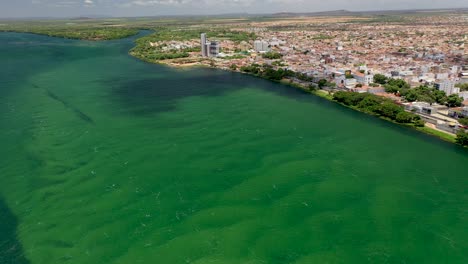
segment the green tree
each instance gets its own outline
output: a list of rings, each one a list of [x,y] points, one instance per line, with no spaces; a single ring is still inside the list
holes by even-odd
[[[409,90],[407,94],[405,95],[405,99],[410,102],[413,102],[418,100],[418,94],[416,90]]]
[[[375,112],[383,101],[380,97],[374,96],[367,96],[358,104],[358,108],[371,112]]]
[[[238,68],[236,64],[231,64],[230,67],[230,69],[235,71],[236,69],[237,71],[237,67]]]
[[[461,118],[458,120],[460,124],[465,125],[463,126],[468,126],[468,117],[463,117],[465,118]]]
[[[401,79],[395,79],[391,78],[389,79],[388,79],[387,83],[390,85],[396,86],[400,88],[401,89],[409,89],[410,87],[410,85],[405,81]]]
[[[439,104],[445,104],[447,103],[447,99],[448,99],[445,92],[443,91],[438,90],[434,90],[434,94],[436,102]]]
[[[268,53],[264,53],[262,56],[263,58],[272,59],[278,59],[282,58],[282,55],[280,53],[274,52],[266,52]]]
[[[451,94],[453,95],[448,96],[446,105],[449,107],[458,107],[462,105],[463,99],[464,98],[460,97],[456,94]]]
[[[391,119],[395,119],[398,113],[404,111],[401,107],[392,102],[387,102],[389,101],[382,103],[377,111],[379,114],[385,117],[387,117]]]
[[[316,91],[317,90],[317,86],[314,84],[309,84],[308,87],[309,91]]]
[[[318,82],[318,86],[321,90],[327,83],[327,80],[325,79],[320,79]]]
[[[414,125],[418,127],[423,127],[425,126],[425,122],[420,118],[418,119],[413,120]],[[419,117],[418,115],[417,117]]]
[[[404,111],[397,113],[395,120],[400,123],[411,123],[413,120],[414,114],[409,113]]]
[[[384,85],[382,84],[386,84],[387,80],[387,77],[381,74],[375,74],[374,77],[374,83],[380,84]]]
[[[460,88],[461,91],[468,91],[468,83],[461,83],[454,85],[459,88]]]
[[[459,130],[456,137],[456,143],[463,146],[468,146],[468,133],[462,130]]]

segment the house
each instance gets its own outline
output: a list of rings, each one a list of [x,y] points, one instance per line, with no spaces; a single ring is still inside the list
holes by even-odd
[[[437,113],[437,109],[433,107],[428,103],[424,102],[414,102],[412,103],[405,103],[405,109],[409,111],[418,113],[423,114],[430,115],[435,114]]]
[[[359,83],[364,85],[368,85],[373,82],[374,76],[375,75],[365,73],[357,72],[359,73],[354,73],[353,76],[356,80]]]
[[[468,107],[455,107],[457,108],[452,108],[448,110],[448,115],[452,117],[459,118],[468,117]]]

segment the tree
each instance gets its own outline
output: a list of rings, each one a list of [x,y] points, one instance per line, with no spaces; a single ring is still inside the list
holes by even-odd
[[[405,95],[405,99],[410,102],[413,102],[418,100],[418,95],[417,91],[413,90],[411,90]]]
[[[445,92],[444,91],[436,90],[434,92],[435,99],[438,104],[445,104],[447,103],[447,99],[448,99]]]
[[[327,80],[325,79],[320,79],[318,82],[318,86],[321,90],[327,83]]]
[[[381,74],[375,74],[374,77],[374,83],[380,84],[384,85],[382,84],[386,84],[387,80],[387,77]]]
[[[230,67],[230,69],[235,71],[236,69],[237,71],[237,67],[238,68],[236,64],[231,64]]]
[[[462,130],[459,130],[457,134],[456,141],[456,143],[462,146],[468,146],[468,133]]]
[[[461,83],[454,85],[459,88],[460,88],[461,91],[468,91],[468,83]]]
[[[395,120],[399,123],[411,123],[413,120],[414,114],[409,113],[404,111],[401,111],[403,112],[399,112],[396,116],[396,118]]]
[[[375,96],[367,96],[356,106],[361,109],[372,112],[375,112],[376,110],[382,102],[382,98]]]
[[[378,113],[383,116],[391,119],[395,119],[398,113],[404,111],[401,107],[392,102],[385,102],[381,104],[378,110]]]
[[[460,124],[465,125],[463,126],[468,126],[468,117],[463,117],[465,118],[461,118],[458,120]]]
[[[410,85],[405,81],[401,79],[395,79],[391,78],[389,79],[388,79],[387,83],[390,85],[396,86],[400,88],[401,89],[409,89],[410,87]]]
[[[451,94],[453,95],[448,96],[446,105],[449,107],[458,107],[462,105],[463,99],[464,98],[460,97],[456,94]]]
[[[418,118],[420,119],[413,120],[414,125],[418,127],[424,127],[425,125],[425,123],[422,119]]]
[[[309,91],[313,91],[317,90],[317,86],[313,84],[309,84],[308,87]]]
[[[262,56],[263,58],[272,59],[279,59],[283,56],[279,53],[275,52],[266,52],[268,53],[264,53]]]

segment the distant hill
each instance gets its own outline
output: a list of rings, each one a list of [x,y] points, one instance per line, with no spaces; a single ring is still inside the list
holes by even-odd
[[[423,9],[401,10],[386,10],[364,11],[360,11],[338,10],[318,12],[306,12],[302,13],[288,12],[275,13],[270,15],[264,15],[271,17],[286,17],[309,16],[346,16],[369,15],[391,15],[406,14],[429,13],[468,13],[468,8],[451,8],[447,9]]]
[[[279,13],[271,14],[271,16],[276,17],[286,17],[305,16],[342,16],[354,14],[354,12],[346,10],[335,10],[333,11],[313,12],[300,13],[288,12],[283,12]]]

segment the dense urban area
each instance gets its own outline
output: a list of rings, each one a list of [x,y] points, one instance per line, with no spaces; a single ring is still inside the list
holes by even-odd
[[[78,30],[60,28],[55,30],[48,27],[0,24],[0,30],[31,32],[54,36],[95,40],[115,39],[136,34],[140,28],[155,31],[136,40],[136,45],[129,54],[148,62],[161,63],[178,67],[205,66],[246,73],[272,80],[284,82],[358,110],[392,121],[414,127],[419,130],[462,145],[468,146],[468,55],[466,46],[468,39],[468,14],[464,12],[435,13],[416,13],[409,15],[339,16],[296,16],[230,19],[224,18],[193,21],[160,21],[140,20],[102,22],[94,28],[85,27],[87,22],[76,22]]]

